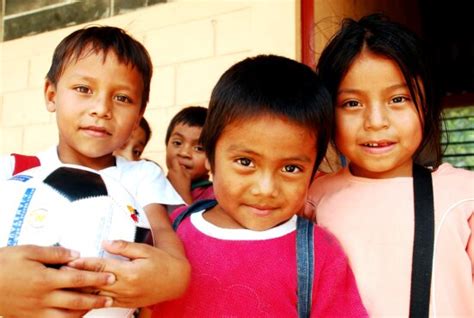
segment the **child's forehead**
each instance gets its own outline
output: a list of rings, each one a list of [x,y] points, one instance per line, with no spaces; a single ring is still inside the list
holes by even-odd
[[[300,142],[301,140],[312,141],[309,143],[313,146],[316,135],[314,131],[309,127],[283,116],[264,115],[245,119],[235,120],[227,124],[224,128],[217,141],[219,143],[226,142],[224,143],[237,141],[249,144],[256,145],[261,142],[265,143],[261,146],[266,146],[266,143],[274,144],[269,147],[279,147],[283,141]]]
[[[88,50],[77,56],[75,55],[68,58],[62,66],[58,79],[67,76],[76,76],[93,78],[103,76],[104,70],[112,68],[116,70],[114,76],[110,77],[110,83],[116,83],[120,82],[128,88],[137,87],[143,83],[141,74],[137,68],[120,60],[118,56],[114,52],[110,51],[109,52]]]
[[[182,135],[188,137],[195,137],[198,139],[201,133],[203,127],[195,125],[191,125],[185,122],[178,122],[173,128],[171,135]]]
[[[264,116],[260,116],[244,121],[234,122],[226,126],[223,132],[218,139],[216,146],[222,151],[251,153],[270,160],[277,160],[292,158],[309,158],[310,161],[315,159],[315,135],[312,130],[303,125],[290,120],[284,117]]]
[[[252,126],[257,125],[261,127],[270,129],[274,128],[275,122],[279,122],[286,126],[299,130],[303,132],[307,132],[314,133],[311,127],[307,126],[302,123],[296,121],[286,116],[274,114],[264,113],[246,117],[237,118],[228,122],[223,130],[229,129],[242,128],[245,126]]]
[[[203,127],[202,126],[194,125],[190,125],[189,123],[185,122],[177,122],[173,128],[173,132],[179,130],[193,130],[193,131],[197,130],[201,131]]]
[[[64,62],[64,68],[72,64],[75,64],[81,60],[89,58],[94,58],[101,59],[103,64],[110,58],[117,60],[121,64],[128,65],[128,63],[120,58],[118,54],[112,49],[98,49],[93,47],[90,45],[80,49],[71,51]]]

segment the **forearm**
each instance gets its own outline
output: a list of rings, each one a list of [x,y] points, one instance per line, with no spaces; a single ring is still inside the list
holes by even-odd
[[[182,173],[176,172],[174,170],[170,170],[167,177],[169,181],[182,198],[187,204],[192,204],[193,200],[191,193],[191,181],[190,177]]]

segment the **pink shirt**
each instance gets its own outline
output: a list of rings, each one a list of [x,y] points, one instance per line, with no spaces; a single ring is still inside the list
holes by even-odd
[[[191,186],[191,196],[193,200],[193,202],[199,200],[210,199],[214,199],[215,197],[212,182],[211,182],[207,180],[200,180],[202,181],[194,182]]]
[[[338,239],[348,256],[350,264],[354,272],[363,302],[371,316],[408,316],[414,227],[413,187],[411,177],[404,177],[385,179],[373,179],[354,177],[347,168],[335,174],[317,178],[310,189],[310,199],[315,205],[318,224],[332,232]],[[474,253],[474,172],[454,168],[448,164],[442,164],[433,175],[435,214],[435,249],[431,292],[430,315],[441,317],[474,317],[474,294],[473,275]]]
[[[200,211],[183,220],[177,232],[184,244],[187,256],[192,266],[191,284],[185,295],[179,299],[155,305],[152,317],[297,317],[297,305],[296,284],[297,280],[296,261],[296,218],[267,231],[254,231],[243,229],[224,229],[216,227],[204,219]],[[367,317],[366,312],[362,305],[355,283],[352,272],[347,263],[347,259],[336,240],[324,230],[315,226],[315,257],[312,317]]]

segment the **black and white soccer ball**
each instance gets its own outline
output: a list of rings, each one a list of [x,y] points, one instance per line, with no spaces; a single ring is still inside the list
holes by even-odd
[[[130,241],[141,241],[149,226],[145,214],[132,195],[115,179],[100,174],[93,170],[75,165],[64,165],[52,171],[40,166],[26,171],[0,183],[0,246],[11,246],[29,244],[44,246],[63,246],[80,252],[82,257],[111,257],[102,248],[102,241],[119,239]]]

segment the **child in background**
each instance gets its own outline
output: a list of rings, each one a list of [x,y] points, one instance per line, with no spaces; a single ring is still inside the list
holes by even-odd
[[[212,93],[208,114],[201,138],[212,172],[216,201],[210,200],[214,206],[200,211],[183,220],[177,231],[183,242],[192,267],[191,286],[182,298],[156,305],[152,317],[298,317],[297,280],[296,241],[297,213],[303,208],[310,182],[326,152],[331,124],[330,98],[314,72],[305,65],[286,58],[269,55],[246,59],[234,65],[221,76]],[[342,250],[336,240],[323,229],[316,227],[311,232],[314,236],[314,267],[309,268],[313,288],[307,291],[312,296],[309,304],[311,317],[366,317],[352,274]],[[183,210],[178,208],[171,217],[176,218]]]
[[[335,174],[318,177],[310,189],[310,199],[315,206],[317,223],[336,235],[348,255],[362,298],[370,316],[424,317],[429,315],[444,317],[474,317],[474,288],[473,283],[474,261],[474,173],[453,167],[446,163],[440,165],[440,129],[441,109],[436,100],[419,40],[414,33],[380,15],[371,15],[356,21],[349,19],[344,21],[342,27],[321,54],[316,71],[328,87],[334,101],[335,127],[333,136],[336,147],[349,160],[349,165]],[[426,222],[434,217],[434,224],[421,228],[433,234],[425,241],[427,258],[433,257],[432,264],[428,261],[417,277],[410,277],[416,268],[414,254],[418,249],[416,241],[421,226],[418,220]],[[420,168],[428,178],[431,174],[434,200],[415,192]],[[420,197],[435,205],[426,216],[418,217],[418,210],[413,207]],[[427,292],[425,314],[416,314],[422,307],[414,295],[420,288]],[[431,281],[419,286],[412,283],[417,279],[428,276],[432,267]],[[418,166],[414,168],[415,164],[433,166],[432,173]],[[423,190],[428,192],[431,187],[429,183]]]
[[[197,200],[204,199],[209,199],[214,197],[212,183],[209,179],[209,170],[206,166],[205,159],[205,152],[199,140],[205,121],[207,113],[207,109],[199,106],[191,106],[183,109],[172,118],[168,127],[165,140],[166,146],[166,162],[168,170],[168,179],[184,200],[189,204]]]
[[[179,296],[186,288],[190,271],[181,243],[172,228],[164,205],[182,202],[157,166],[146,161],[132,162],[112,155],[113,151],[125,143],[143,115],[148,101],[152,68],[151,60],[145,48],[121,29],[113,27],[90,27],[73,32],[64,39],[55,50],[51,66],[46,78],[44,93],[47,111],[55,112],[59,133],[59,145],[37,156],[42,166],[55,167],[63,163],[83,165],[118,179],[137,199],[146,212],[155,239],[156,247],[122,241],[104,242],[104,248],[110,253],[124,256],[130,260],[106,259],[78,259],[77,253],[53,247],[14,246],[0,249],[0,315],[27,317],[63,317],[81,316],[91,308],[100,307],[140,307]],[[0,159],[1,176],[6,179],[13,174],[15,163],[13,155]],[[66,264],[77,269],[68,271],[48,268],[42,263],[59,263]],[[95,291],[94,295],[79,293],[74,287],[87,287]],[[88,270],[108,272],[107,275],[94,275]]]
[[[114,151],[114,156],[121,156],[131,161],[136,161],[140,160],[142,154],[147,144],[151,137],[151,129],[146,119],[143,116],[140,120],[139,126],[133,130],[133,131],[127,142],[120,148]]]

